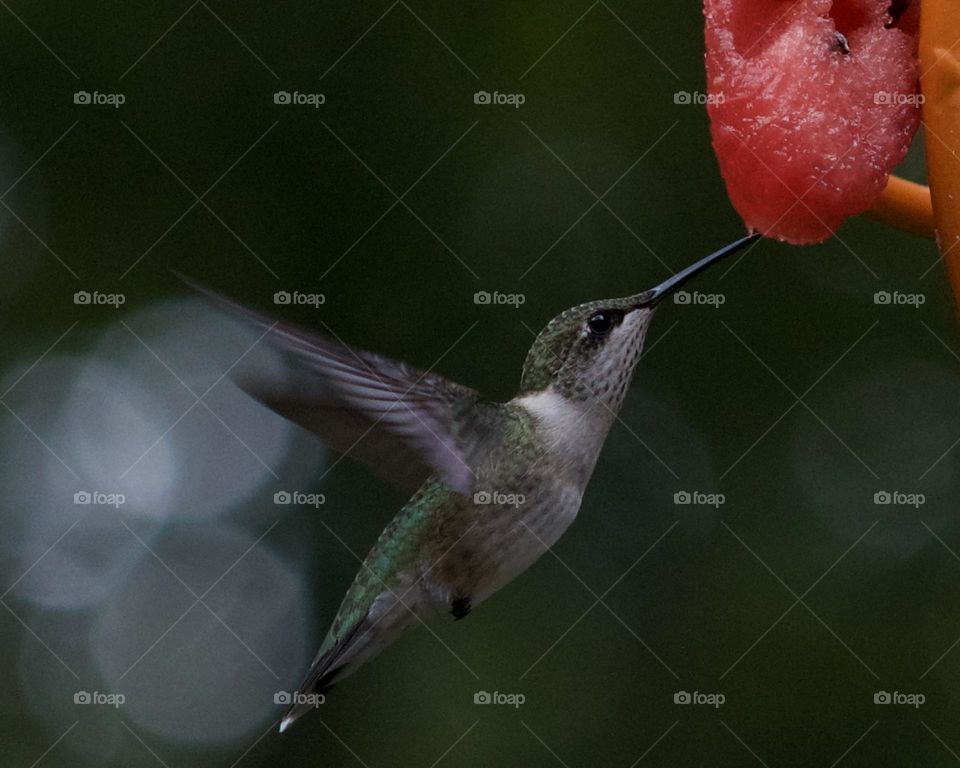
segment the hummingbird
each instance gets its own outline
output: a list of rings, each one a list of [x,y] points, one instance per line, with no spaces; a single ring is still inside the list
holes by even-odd
[[[621,408],[657,305],[694,276],[760,237],[753,233],[697,261],[651,289],[631,296],[588,302],[563,311],[540,331],[526,357],[517,395],[504,404],[483,399],[476,390],[399,362],[269,319],[215,295],[270,332],[264,337],[279,355],[283,373],[237,374],[236,383],[256,400],[323,439],[332,449],[367,464],[376,474],[413,494],[377,539],[346,594],[324,640],[279,728],[281,732],[314,707],[309,695],[322,693],[367,663],[411,627],[446,613],[459,620],[536,562],[572,524],[608,433]]]

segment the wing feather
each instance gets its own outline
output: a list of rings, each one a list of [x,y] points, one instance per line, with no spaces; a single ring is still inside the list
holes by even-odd
[[[269,318],[184,279],[195,288],[266,331],[263,341],[280,354],[281,370],[241,369],[233,378],[244,391],[279,414],[319,436],[335,450],[366,464],[377,474],[407,492],[415,491],[430,474],[436,474],[448,487],[468,495],[475,476],[475,464],[497,424],[488,403],[483,403],[475,390],[414,367]]]

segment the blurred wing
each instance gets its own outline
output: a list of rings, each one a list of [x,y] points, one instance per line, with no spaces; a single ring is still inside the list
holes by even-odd
[[[473,464],[490,431],[489,415],[475,390],[393,360],[346,345],[264,317],[222,296],[200,288],[203,293],[218,300],[267,331],[262,342],[280,353],[284,368],[279,371],[250,371],[234,376],[240,388],[279,414],[319,436],[335,450],[367,464],[377,474],[407,492],[414,492],[430,474],[437,474],[446,485],[466,495],[470,491],[474,477]]]

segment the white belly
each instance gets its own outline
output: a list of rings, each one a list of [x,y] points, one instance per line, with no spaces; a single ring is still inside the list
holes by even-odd
[[[571,484],[562,486],[549,495],[555,498],[549,503],[539,502],[535,509],[520,511],[504,529],[498,540],[490,542],[489,557],[485,574],[478,584],[472,599],[474,606],[500,589],[529,568],[554,545],[575,519],[581,503],[582,493],[579,487]]]

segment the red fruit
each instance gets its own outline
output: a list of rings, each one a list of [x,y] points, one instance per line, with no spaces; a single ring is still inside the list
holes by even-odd
[[[750,229],[797,244],[824,241],[847,217],[866,210],[883,189],[890,172],[905,155],[918,125],[917,3],[866,0],[705,0],[708,103],[713,144],[731,201]]]

